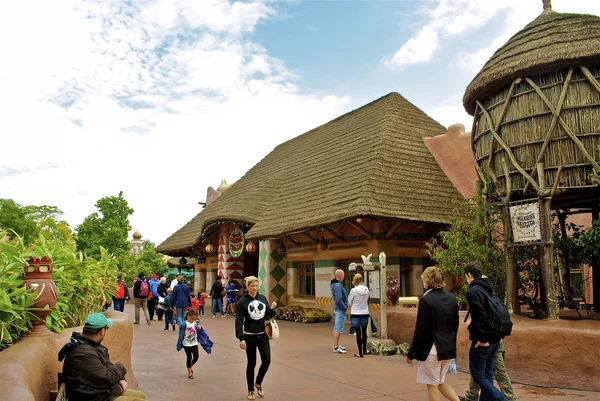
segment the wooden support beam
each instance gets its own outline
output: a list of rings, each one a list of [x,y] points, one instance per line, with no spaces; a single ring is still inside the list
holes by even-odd
[[[600,166],[592,156],[588,153],[583,144],[559,115],[558,122],[575,144],[577,148],[582,154],[587,161],[591,164],[593,169],[596,174],[600,173]],[[538,86],[530,78],[526,78],[526,80],[550,110],[555,114],[555,110],[550,101]]]
[[[515,169],[519,171],[528,182],[535,188],[536,192],[539,191],[539,187],[537,183],[533,179],[520,165],[516,159],[509,146],[507,145],[493,128],[493,122],[491,117],[487,111],[478,100],[477,103],[481,109],[485,117],[490,128],[490,131],[492,135],[503,149],[504,149]]]
[[[307,236],[313,243],[318,244],[319,241],[309,233],[307,232],[302,233]]]
[[[349,224],[358,230],[369,239],[372,239],[372,234],[369,232],[361,225],[352,221]]]
[[[292,237],[288,235],[286,238],[296,246],[300,246],[300,243],[299,243],[292,238]]]
[[[520,305],[518,295],[518,286],[517,273],[515,269],[516,264],[515,261],[514,247],[512,247],[512,228],[510,214],[510,210],[508,205],[503,208],[504,216],[504,241],[505,251],[507,256],[505,268],[506,272],[506,296],[505,303],[511,312],[520,315]]]
[[[558,304],[558,292],[556,287],[554,271],[552,260],[553,256],[552,226],[551,205],[551,199],[546,198],[539,201],[540,209],[540,223],[541,240],[543,244],[542,251],[542,262],[541,269],[543,285],[545,292],[543,295],[544,304],[547,312],[548,319],[559,319]],[[536,165],[538,174],[539,186],[541,191],[545,190],[545,173],[542,162]]]
[[[400,222],[395,222],[397,223],[393,223],[391,227],[390,227],[386,233],[385,238],[388,239],[390,238],[393,233],[400,224]]]
[[[553,113],[554,115],[550,126],[545,137],[541,150],[539,151],[537,159],[531,172],[531,176],[535,178],[537,164],[541,162],[547,148],[549,144],[550,138],[556,126],[561,113],[564,102],[566,95],[572,76],[574,68],[571,67],[568,73],[564,83],[563,87],[556,109]],[[524,187],[523,192],[527,191],[529,183],[527,182]]]
[[[555,195],[558,187],[560,176],[563,170],[563,166],[560,166],[557,172],[555,181],[551,192],[550,195],[551,198]]]
[[[325,229],[337,240],[341,242],[345,241],[343,239],[343,238],[333,231],[333,229],[329,228]]]
[[[521,83],[521,78],[517,78],[511,85],[502,109],[500,115],[499,115],[494,128],[496,132],[499,132],[501,123],[505,116],[509,105],[512,99],[516,86]],[[490,142],[490,146],[489,157],[487,161],[487,165],[488,169],[491,169],[491,166],[494,155],[494,141],[493,138]]]

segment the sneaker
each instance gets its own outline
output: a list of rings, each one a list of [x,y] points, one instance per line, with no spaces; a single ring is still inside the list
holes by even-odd
[[[346,351],[346,348],[340,345],[339,344],[338,348],[344,351]]]
[[[221,318],[225,318],[226,316],[225,315],[221,315]]]
[[[211,317],[216,318],[216,315],[214,315]]]
[[[334,353],[345,354],[346,352],[346,350],[341,347],[333,347],[333,351]]]

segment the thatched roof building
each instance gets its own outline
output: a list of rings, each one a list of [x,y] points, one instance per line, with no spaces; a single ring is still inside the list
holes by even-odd
[[[398,219],[428,223],[447,224],[452,212],[452,200],[461,198],[422,141],[424,137],[442,135],[447,130],[397,93],[391,93],[278,146],[210,205],[179,230],[157,247],[157,251],[173,255],[183,255],[190,249],[215,233],[222,222],[231,221],[249,223],[245,239],[253,240],[278,238],[312,228],[343,224],[347,220],[363,215],[379,219]]]
[[[511,38],[508,42],[498,49],[468,86],[463,98],[463,104],[469,114],[474,115],[476,100],[487,99],[517,78],[545,73],[572,66],[600,64],[600,17],[593,15],[560,13],[552,11],[549,1],[546,0],[544,10],[539,16]]]

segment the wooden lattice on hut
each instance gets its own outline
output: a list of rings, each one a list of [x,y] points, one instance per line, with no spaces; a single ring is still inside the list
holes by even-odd
[[[553,11],[549,0],[543,0],[544,11],[496,52],[468,86],[463,99],[464,107],[474,118],[472,133],[472,148],[478,174],[484,182],[490,178],[495,185],[491,201],[503,200],[506,207],[504,222],[506,237],[510,238],[509,201],[538,201],[540,206],[541,240],[537,242],[543,256],[542,264],[548,317],[558,317],[556,302],[556,290],[552,260],[551,209],[586,207],[597,219],[600,200],[600,17],[592,15],[558,13]],[[507,292],[514,306],[518,308],[514,267],[510,259],[507,265]],[[600,277],[600,269],[594,268],[594,278]],[[599,288],[600,279],[595,279],[594,288]]]
[[[486,169],[496,182],[500,197],[505,197],[508,191],[515,192],[517,197],[525,197],[529,194],[536,196],[541,191],[536,166],[542,162],[545,174],[544,185],[549,190],[597,188],[599,183],[600,127],[600,65],[588,67],[584,66],[572,67],[558,71],[516,79],[506,88],[485,101],[476,100],[475,121],[473,129],[473,151],[480,169]]]

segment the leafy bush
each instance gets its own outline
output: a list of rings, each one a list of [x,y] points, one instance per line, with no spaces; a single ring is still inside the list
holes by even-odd
[[[17,339],[25,332],[31,328],[33,321],[37,319],[30,311],[32,305],[34,304],[36,295],[35,293],[27,293],[26,289],[22,287],[24,271],[23,267],[26,263],[23,257],[25,247],[22,238],[17,236],[18,239],[15,244],[3,243],[0,242],[0,349],[5,348],[9,344],[13,343]],[[0,238],[4,237],[4,233],[0,231]]]
[[[6,291],[6,297],[0,294],[0,318],[1,336],[0,347],[5,347],[31,328],[32,322],[36,318],[31,312],[36,294],[27,292],[22,286],[24,268],[30,256],[40,257],[47,256],[52,258],[53,272],[52,278],[56,285],[58,293],[58,298],[55,308],[46,320],[45,324],[51,331],[60,332],[63,328],[81,325],[89,313],[101,311],[106,302],[110,302],[115,286],[114,281],[118,263],[105,249],[100,248],[100,259],[89,258],[85,259],[81,253],[75,254],[70,247],[62,245],[57,241],[49,242],[41,235],[30,251],[26,249],[22,238],[17,236],[14,241],[7,243],[0,243],[0,288]]]

